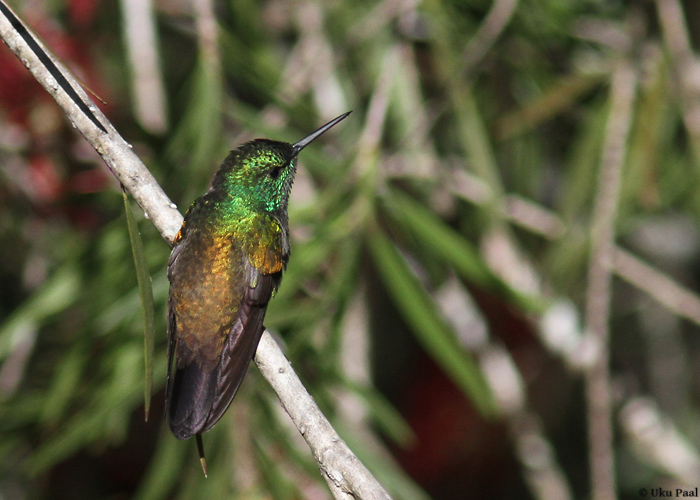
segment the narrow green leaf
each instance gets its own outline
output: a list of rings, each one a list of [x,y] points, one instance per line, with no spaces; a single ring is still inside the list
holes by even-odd
[[[155,331],[154,320],[154,304],[151,279],[147,266],[143,244],[126,192],[122,189],[129,235],[133,254],[141,300],[144,323],[144,345],[145,379],[144,401],[145,407],[145,420],[148,420],[153,383],[153,368],[152,363],[154,348]]]
[[[465,279],[484,288],[501,293],[512,303],[522,310],[533,312],[541,311],[543,306],[539,298],[526,295],[510,287],[492,272],[475,247],[463,236],[450,227],[426,208],[402,192],[396,190],[391,193],[391,204],[401,218],[399,222],[406,226],[420,241],[434,252],[436,256],[455,269],[457,273]]]
[[[88,356],[85,350],[86,342],[78,342],[73,345],[67,355],[62,357],[59,362],[50,379],[50,389],[46,392],[45,403],[42,413],[42,420],[49,426],[53,426],[69,411],[71,398],[75,395],[77,387],[81,385],[81,378]]]
[[[178,174],[184,180],[185,192],[184,199],[191,199],[205,187],[202,183],[211,177],[212,168],[221,161],[225,153],[223,147],[223,123],[221,116],[224,94],[221,75],[209,62],[206,58],[201,56],[196,60],[196,65],[184,87],[182,99],[185,104],[184,112],[168,143],[166,154],[167,159],[179,169]]]
[[[289,480],[288,476],[284,473],[280,464],[283,458],[281,456],[274,459],[270,456],[269,449],[266,449],[261,439],[253,439],[252,443],[255,453],[255,459],[267,490],[271,493],[272,498],[286,500],[290,500],[296,498],[300,498],[300,494],[294,482]]]
[[[372,231],[369,236],[369,247],[380,276],[401,312],[424,347],[471,400],[483,415],[492,415],[495,411],[490,392],[473,358],[459,343],[455,334],[442,316],[428,293],[390,240],[379,231]]]
[[[167,426],[163,426],[155,452],[142,481],[133,497],[136,500],[159,500],[172,497],[168,497],[181,478],[183,469],[187,460],[191,460],[193,451],[191,447],[183,446],[181,442],[173,438]]]
[[[558,115],[569,112],[582,98],[604,79],[606,73],[600,72],[598,73],[580,73],[568,74],[561,77],[539,95],[514,112],[509,113],[497,121],[496,128],[499,140],[503,141],[534,130],[546,122],[551,120]]]
[[[72,415],[69,420],[62,422],[61,427],[56,429],[49,435],[43,438],[41,444],[26,461],[27,470],[32,475],[40,474],[73,454],[78,450],[92,443],[108,440],[113,442],[122,440],[128,424],[129,409],[137,405],[138,397],[138,391],[127,384],[123,384],[118,391],[108,389],[98,392],[88,405]]]
[[[389,439],[403,447],[407,447],[416,443],[416,437],[410,426],[399,411],[377,390],[371,386],[363,386],[351,384],[360,397],[364,400],[373,420],[377,426]]]
[[[32,331],[36,331],[45,319],[66,309],[75,301],[80,289],[79,273],[73,265],[65,265],[60,268],[48,279],[28,298],[6,318],[0,327],[0,360],[9,355],[17,345]]]

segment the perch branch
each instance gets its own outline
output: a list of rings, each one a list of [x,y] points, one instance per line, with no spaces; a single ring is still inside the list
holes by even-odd
[[[138,203],[167,242],[171,244],[183,221],[183,217],[133,150],[90,99],[70,73],[51,54],[7,5],[4,0],[0,0],[0,37],[56,101],[73,124],[104,160],[112,172]],[[270,334],[265,331],[255,356],[255,361],[264,376],[276,392],[283,406],[309,445],[329,486],[336,499],[390,500],[390,496],[339,437],[306,390]]]
[[[293,370],[291,365],[270,335],[264,335],[259,345],[255,360],[256,365],[278,395],[283,406],[306,441],[319,465],[324,477],[336,498],[360,498],[370,500],[385,500],[390,498],[381,486],[338,435],[322,413]],[[337,492],[342,492],[343,496],[338,496]]]

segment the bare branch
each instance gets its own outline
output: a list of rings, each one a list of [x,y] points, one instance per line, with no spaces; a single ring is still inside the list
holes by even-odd
[[[159,47],[153,8],[151,0],[121,0],[121,4],[123,16],[124,35],[124,42],[126,46],[132,75],[132,91],[134,98],[134,111],[140,124],[147,130],[153,133],[163,133],[168,129],[165,98],[165,91],[159,64]]]
[[[495,0],[489,12],[476,33],[469,42],[464,52],[464,59],[467,73],[472,73],[481,62],[508,24],[518,4],[518,0]]]
[[[691,440],[681,433],[668,416],[664,415],[653,399],[644,397],[635,397],[627,401],[621,410],[619,420],[623,431],[632,444],[632,449],[641,460],[650,464],[680,481],[685,485],[691,487],[695,485],[700,474],[700,454]]]
[[[634,255],[620,248],[616,248],[613,257],[614,270],[619,276],[646,293],[655,300],[672,312],[693,322],[700,325],[700,297],[695,293],[681,285],[670,277],[646,263]]]
[[[273,387],[286,411],[306,441],[319,465],[322,473],[336,499],[346,499],[355,498],[369,500],[385,500],[391,498],[388,494],[342,440],[322,413],[311,396],[305,389],[286,358],[270,335],[266,333],[261,340],[255,358],[255,362],[263,375]]]
[[[608,346],[609,342],[609,316],[612,291],[612,263],[615,240],[615,224],[622,172],[631,120],[636,83],[635,71],[625,60],[621,60],[612,76],[610,113],[606,129],[606,136],[600,168],[598,188],[592,222],[590,259],[585,316],[586,331],[597,344],[601,353],[585,373],[589,436],[592,500],[613,500],[616,496],[611,402]]]
[[[200,53],[204,59],[205,69],[211,77],[221,78],[221,74],[220,59],[218,47],[218,28],[214,14],[214,8],[212,0],[195,0],[194,3],[196,24],[198,39]]]
[[[4,2],[0,0],[0,36],[56,101],[73,124],[102,157],[110,169],[143,209],[164,238],[170,243],[178,232],[183,220],[182,216],[131,148],[89,98],[74,78],[42,45]],[[340,438],[310,396],[275,342],[266,330],[255,355],[256,363],[277,394],[284,407],[309,445],[332,492],[336,499],[386,500],[391,498],[383,488]]]
[[[683,121],[689,137],[692,150],[696,164],[700,163],[700,102],[698,98],[700,94],[700,66],[692,48],[686,21],[681,3],[677,0],[657,0],[656,4],[664,41],[669,51],[673,67],[681,93],[682,111]]]

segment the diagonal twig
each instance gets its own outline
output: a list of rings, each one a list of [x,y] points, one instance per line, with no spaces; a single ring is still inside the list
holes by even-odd
[[[513,15],[518,5],[518,0],[496,0],[475,34],[470,40],[464,52],[464,62],[467,74],[471,74],[478,66],[487,54],[507,26]]]

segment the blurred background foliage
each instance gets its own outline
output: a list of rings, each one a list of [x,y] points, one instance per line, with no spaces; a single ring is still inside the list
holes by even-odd
[[[277,333],[306,386],[343,437],[396,499],[508,498],[638,498],[639,487],[697,487],[700,475],[698,294],[700,142],[700,67],[693,48],[700,39],[698,5],[691,1],[425,0],[341,1],[160,0],[152,6],[154,34],[150,37],[147,1],[30,0],[10,3],[105,104],[102,108],[183,211],[200,194],[228,150],[256,136],[293,142],[347,109],[355,111],[348,120],[304,151],[290,206],[293,254],[281,288],[270,307],[265,326]],[[205,436],[210,478],[203,479],[193,443],[174,440],[162,422],[168,246],[137,209],[156,305],[155,391],[149,422],[144,423],[143,318],[120,189],[108,170],[16,58],[4,47],[0,55],[0,498],[158,498],[324,499],[330,496],[303,442],[254,367],[222,423]],[[607,487],[595,478],[607,466],[613,469]],[[609,454],[591,458],[589,439]]]

